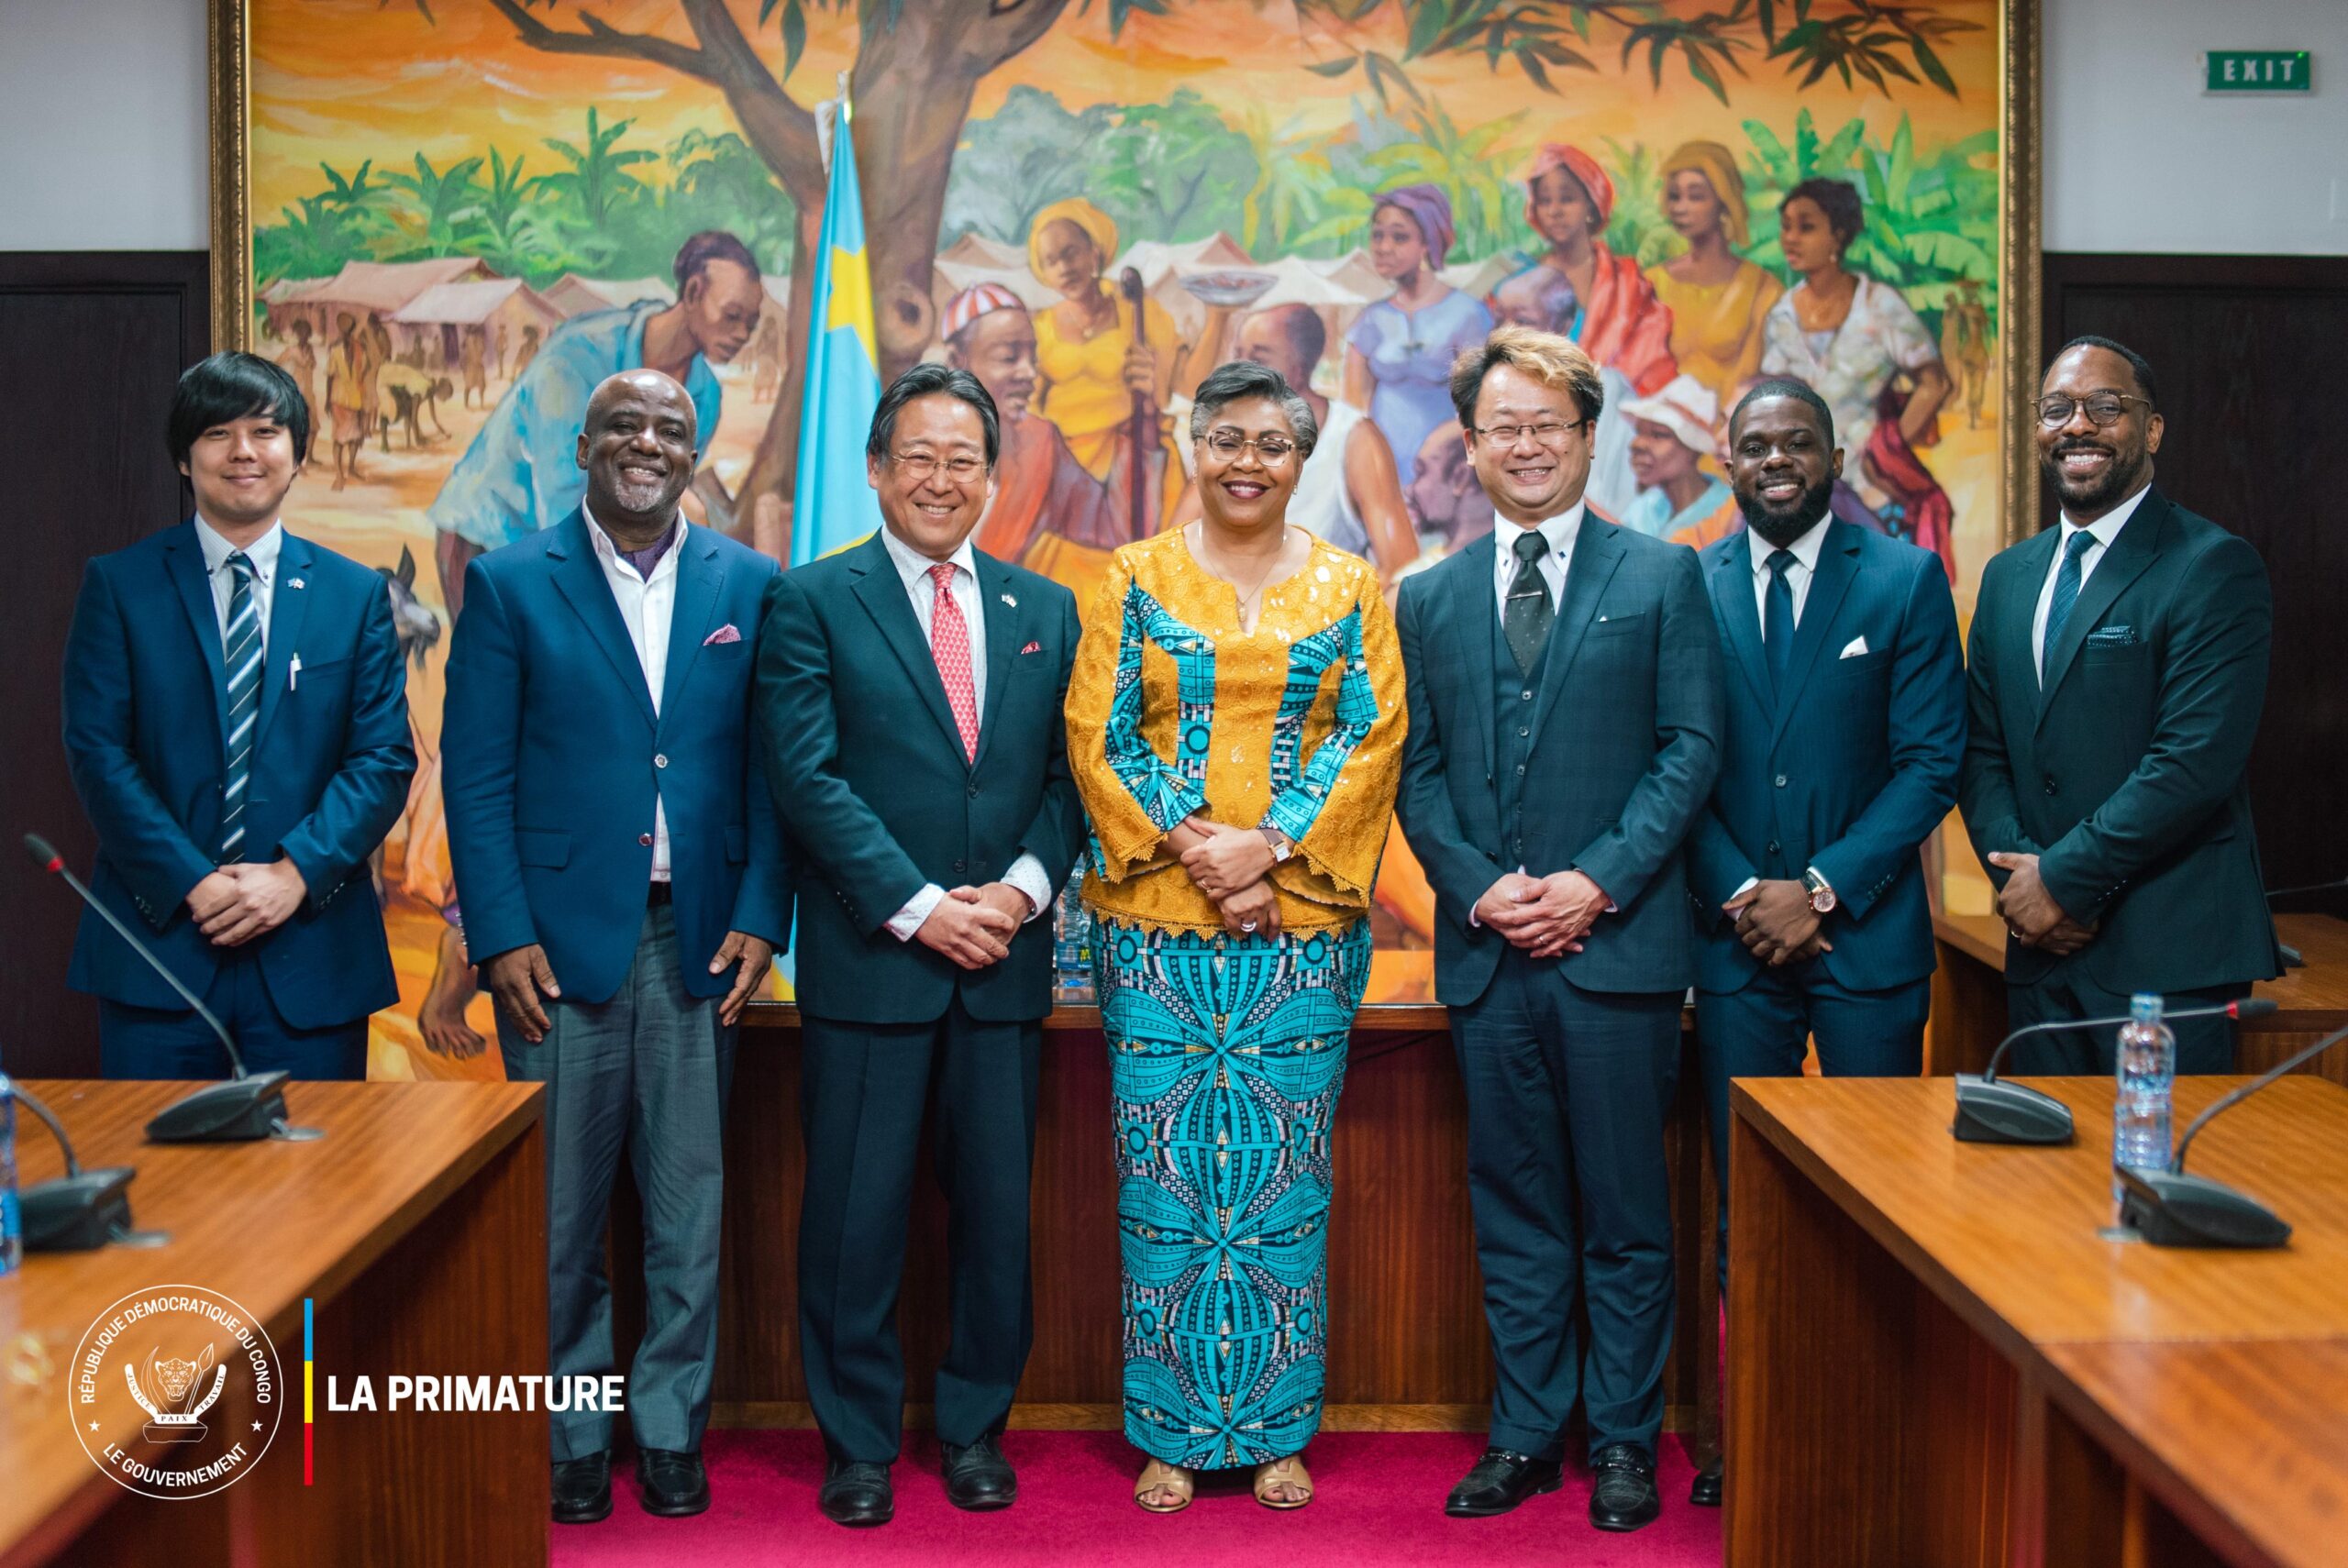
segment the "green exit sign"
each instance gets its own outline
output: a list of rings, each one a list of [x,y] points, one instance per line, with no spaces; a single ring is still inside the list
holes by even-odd
[[[2305,50],[2210,50],[2205,53],[2205,92],[2212,93],[2311,93],[2311,54]]]

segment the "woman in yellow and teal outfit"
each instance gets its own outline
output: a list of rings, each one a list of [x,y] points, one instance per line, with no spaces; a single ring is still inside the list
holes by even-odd
[[[1187,1506],[1197,1469],[1254,1465],[1257,1500],[1292,1508],[1312,1496],[1301,1452],[1318,1428],[1324,1383],[1332,1131],[1349,1033],[1371,958],[1368,908],[1396,795],[1405,718],[1397,637],[1372,566],[1285,524],[1287,503],[1316,434],[1311,410],[1273,370],[1248,363],[1222,367],[1201,386],[1191,421],[1203,513],[1199,522],[1118,549],[1080,643],[1067,704],[1070,763],[1094,827],[1084,899],[1095,916],[1099,996],[1112,1057],[1123,1275],[1125,1433],[1148,1456],[1135,1497],[1156,1512]]]

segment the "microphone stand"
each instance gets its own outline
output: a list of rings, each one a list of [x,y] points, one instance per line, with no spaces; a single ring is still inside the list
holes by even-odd
[[[6,1091],[34,1112],[59,1142],[67,1175],[24,1188],[18,1196],[27,1251],[85,1251],[102,1247],[115,1240],[143,1246],[160,1245],[169,1238],[160,1232],[134,1232],[127,1189],[136,1174],[133,1166],[83,1168],[61,1121],[46,1104],[13,1082]]]
[[[2217,1116],[2264,1089],[2348,1036],[2348,1028],[2328,1034],[2252,1081],[2222,1096],[2189,1124],[2165,1171],[2122,1167],[2118,1172],[2122,1189],[2121,1224],[2154,1245],[2174,1247],[2260,1249],[2281,1248],[2291,1235],[2292,1226],[2254,1198],[2222,1183],[2185,1173],[2186,1154],[2195,1137]]]
[[[1959,1141],[2053,1146],[2070,1143],[2076,1136],[2072,1113],[2065,1103],[2038,1089],[1997,1078],[1997,1068],[2010,1048],[2026,1035],[2121,1025],[2132,1021],[2127,1017],[2047,1021],[2013,1031],[2000,1043],[1981,1075],[1959,1074],[1955,1077],[1956,1116],[1951,1131]],[[2275,1012],[2277,1004],[2267,999],[2244,999],[2226,1004],[2166,1012],[2165,1018],[2186,1019],[2221,1015],[2237,1021]]]
[[[24,845],[42,868],[59,877],[166,981],[170,988],[207,1023],[227,1054],[234,1076],[197,1090],[159,1113],[145,1127],[146,1137],[155,1142],[234,1142],[273,1138],[304,1142],[324,1136],[320,1130],[291,1127],[282,1092],[292,1075],[282,1069],[249,1074],[233,1041],[216,1017],[122,920],[66,867],[62,858],[46,840],[36,834],[26,834]]]

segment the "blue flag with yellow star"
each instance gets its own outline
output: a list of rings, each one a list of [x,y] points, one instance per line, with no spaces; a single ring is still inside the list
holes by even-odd
[[[841,99],[814,278],[794,500],[790,565],[799,566],[868,537],[881,525],[877,499],[866,479],[865,442],[881,392],[869,265],[847,101]]]

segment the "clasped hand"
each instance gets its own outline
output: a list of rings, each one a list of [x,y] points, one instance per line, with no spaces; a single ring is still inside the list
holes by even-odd
[[[1178,854],[1186,874],[1215,903],[1228,928],[1234,934],[1276,936],[1280,927],[1278,895],[1268,877],[1277,863],[1269,845],[1260,832],[1214,822],[1202,814],[1192,814],[1169,835],[1169,845]]]
[[[1738,893],[1722,907],[1733,922],[1736,933],[1754,957],[1772,966],[1807,961],[1822,952],[1832,952],[1832,944],[1823,939],[1823,919],[1812,906],[1809,889],[1799,880],[1765,878]]]
[[[2034,854],[1995,852],[1987,856],[1990,864],[2010,874],[1996,898],[1996,911],[2021,944],[2064,957],[2078,951],[2096,936],[2099,927],[2073,920],[2046,889],[2040,874],[2040,856]]]
[[[1610,903],[1608,896],[1589,876],[1578,870],[1565,870],[1536,878],[1517,871],[1502,876],[1480,899],[1473,911],[1478,921],[1534,956],[1546,958],[1583,951],[1583,939]]]
[[[306,895],[306,882],[297,867],[288,857],[267,863],[241,862],[222,866],[201,879],[187,896],[187,904],[204,936],[223,948],[237,946],[277,928],[293,916]]]
[[[1025,894],[1008,884],[997,881],[980,888],[967,885],[951,889],[937,903],[915,933],[917,939],[967,970],[981,969],[1007,956],[1012,940],[1033,910]]]

